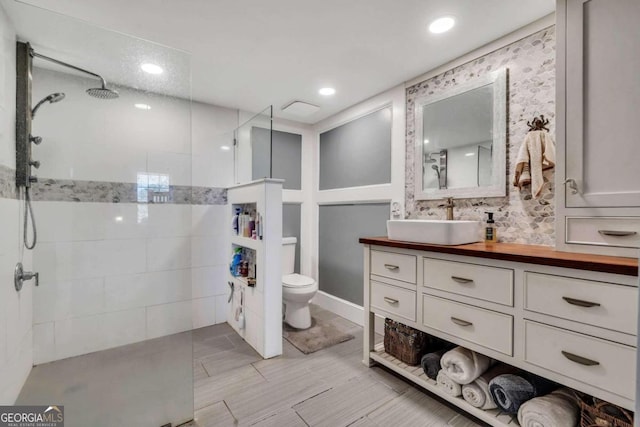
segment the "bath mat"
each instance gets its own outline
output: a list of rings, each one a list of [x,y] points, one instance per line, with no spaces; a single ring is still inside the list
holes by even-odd
[[[335,325],[327,321],[320,319],[312,318],[312,325],[309,329],[303,330],[297,329],[290,326],[285,323],[283,325],[283,337],[295,347],[305,354],[309,354],[328,347],[353,339],[354,336],[343,331]]]

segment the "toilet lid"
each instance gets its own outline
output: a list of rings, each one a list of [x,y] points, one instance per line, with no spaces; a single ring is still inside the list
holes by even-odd
[[[282,277],[283,286],[290,287],[302,287],[312,285],[315,283],[314,279],[296,273],[292,274],[286,275]]]

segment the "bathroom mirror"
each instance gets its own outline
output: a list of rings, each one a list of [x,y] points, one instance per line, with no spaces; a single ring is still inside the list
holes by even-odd
[[[501,197],[506,195],[506,114],[507,92],[506,88],[507,70],[503,69],[474,79],[469,82],[457,85],[438,95],[427,95],[417,98],[415,102],[415,200],[439,199],[448,197],[463,198],[488,197]]]

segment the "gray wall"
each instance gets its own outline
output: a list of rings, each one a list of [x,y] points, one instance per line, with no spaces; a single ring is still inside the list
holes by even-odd
[[[268,129],[257,127],[252,127],[251,131],[252,153],[252,177],[254,180],[266,177],[285,179],[283,186],[284,189],[301,190],[301,158],[302,136],[298,134],[272,130],[272,144],[270,144],[269,133]]]
[[[296,248],[295,272],[300,274],[300,249],[301,245],[300,240],[301,218],[301,204],[283,204],[283,237],[296,237],[297,241]]]
[[[386,236],[386,222],[389,218],[389,203],[381,204],[333,205],[319,207],[319,289],[327,293],[359,305],[363,305],[363,247],[358,241],[359,237],[376,236]]]
[[[389,107],[370,114],[320,134],[320,166],[319,189],[321,190],[389,183],[391,182],[391,108]]]

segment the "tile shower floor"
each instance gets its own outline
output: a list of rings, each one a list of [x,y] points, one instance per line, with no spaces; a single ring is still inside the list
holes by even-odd
[[[340,427],[393,426],[448,426],[467,427],[484,425],[379,367],[367,368],[361,363],[363,328],[329,312],[312,306],[312,315],[338,324],[357,338],[306,356],[283,339],[283,355],[265,361],[226,324],[199,329],[193,333],[194,359],[195,421],[189,425],[198,427],[223,426],[272,426],[277,427],[312,426]]]

